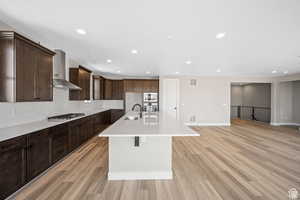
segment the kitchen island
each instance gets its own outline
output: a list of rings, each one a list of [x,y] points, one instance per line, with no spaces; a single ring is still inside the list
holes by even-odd
[[[109,164],[108,179],[113,180],[161,179],[173,179],[172,168],[172,137],[177,136],[199,136],[199,134],[188,127],[181,121],[161,112],[143,113],[142,118],[135,112],[129,112],[100,134],[99,137],[109,137]]]

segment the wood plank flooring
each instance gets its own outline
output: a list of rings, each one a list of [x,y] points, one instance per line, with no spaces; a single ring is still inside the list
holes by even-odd
[[[274,127],[257,122],[234,120],[231,127],[193,127],[201,133],[201,137],[179,137],[173,139],[173,165],[174,179],[167,181],[106,181],[108,155],[106,139],[96,137],[83,146],[54,168],[16,195],[16,199],[21,200],[119,200],[166,200],[170,199],[179,200],[224,200],[237,199],[248,200],[252,199],[259,200],[281,200],[288,199],[288,189],[295,188],[300,192],[300,132],[285,127]]]

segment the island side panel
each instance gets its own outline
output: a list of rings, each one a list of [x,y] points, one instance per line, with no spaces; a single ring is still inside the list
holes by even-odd
[[[172,179],[172,137],[140,137],[140,146],[135,148],[134,143],[134,137],[109,137],[109,165],[108,180],[135,180],[168,179]]]

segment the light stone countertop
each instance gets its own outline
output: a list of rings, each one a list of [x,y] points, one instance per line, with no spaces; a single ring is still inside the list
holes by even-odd
[[[196,132],[187,126],[181,121],[175,119],[175,118],[163,113],[164,112],[143,113],[143,118],[139,118],[139,115],[137,112],[131,112],[126,113],[125,115],[112,125],[99,134],[99,137],[122,137],[145,136],[199,136],[200,134]],[[137,116],[138,118],[137,120],[126,120],[124,119],[129,116]]]
[[[32,122],[9,127],[0,128],[0,142],[3,141],[13,138],[31,133],[62,124],[75,120],[86,117],[91,115],[109,110],[111,109],[109,108],[103,108],[95,110],[82,112],[83,111],[76,111],[73,113],[84,113],[85,115],[86,116],[82,116],[68,120],[58,121],[48,121],[47,119],[39,121]]]

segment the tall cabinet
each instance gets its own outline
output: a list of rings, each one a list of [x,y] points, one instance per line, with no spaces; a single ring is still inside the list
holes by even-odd
[[[53,89],[52,85],[53,71],[53,60],[54,52],[12,31],[0,31],[0,102],[22,102],[45,101],[53,101]]]

